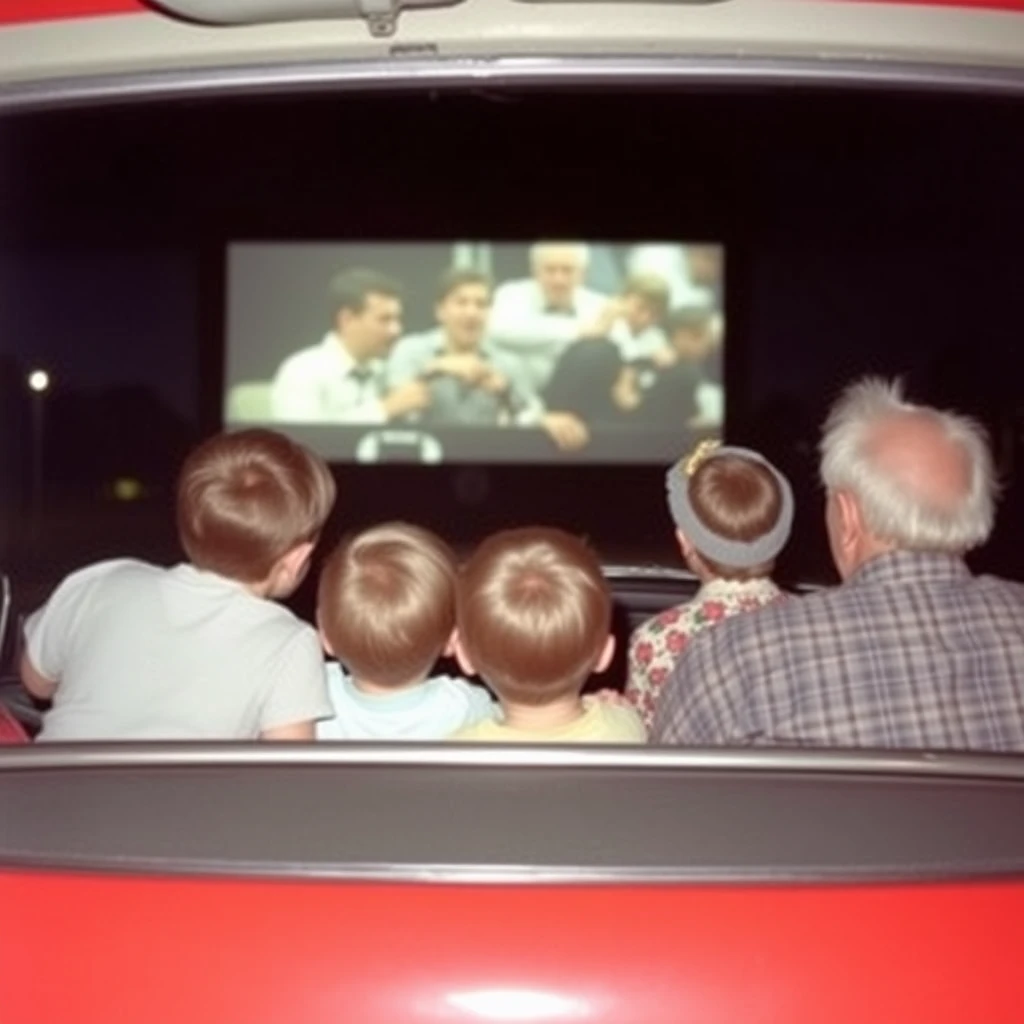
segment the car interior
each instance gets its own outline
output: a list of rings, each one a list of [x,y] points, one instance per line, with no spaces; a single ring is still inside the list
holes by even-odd
[[[434,276],[437,254],[519,274],[538,240],[580,239],[613,255],[638,244],[709,246],[721,255],[719,387],[725,414],[711,435],[762,451],[791,481],[797,515],[773,577],[792,594],[836,584],[818,472],[821,423],[841,388],[864,373],[904,379],[910,398],[974,415],[990,435],[1002,492],[993,537],[968,558],[972,570],[1023,581],[1024,419],[1019,301],[1024,270],[1024,83],[1013,25],[945,5],[763,3],[587,4],[470,0],[466,3],[170,0],[46,1],[48,24],[32,25],[32,0],[0,26],[0,901],[14,928],[0,923],[0,1003],[15,1024],[54,1019],[149,1021],[506,1020],[905,1022],[1012,1024],[1021,1019],[1024,764],[1019,756],[942,751],[333,743],[34,743],[48,706],[21,686],[22,624],[67,573],[96,560],[129,556],[168,566],[183,559],[174,524],[174,481],[184,457],[203,437],[264,417],[276,360],[319,339],[328,269],[357,252],[399,253],[413,293]],[[463,558],[492,531],[534,523],[562,527],[596,548],[614,598],[615,661],[586,690],[625,686],[628,637],[646,619],[697,594],[666,506],[665,469],[704,435],[596,430],[583,451],[563,451],[537,428],[430,435],[415,422],[372,439],[318,426],[290,431],[329,458],[339,494],[306,580],[286,604],[312,623],[318,570],[340,537],[384,520],[409,520],[439,532]],[[432,303],[426,290],[408,303],[426,327]],[[57,21],[82,16],[73,46]],[[285,270],[260,277],[268,252]]]
[[[10,114],[0,121],[0,141],[8,158],[0,261],[18,303],[3,303],[1,332],[52,370],[54,384],[41,396],[23,386],[30,356],[5,355],[4,462],[10,468],[2,562],[12,582],[12,624],[42,601],[61,574],[97,557],[127,553],[168,563],[178,558],[167,502],[176,467],[192,442],[224,424],[228,249],[235,243],[447,242],[476,237],[513,243],[554,236],[602,239],[712,239],[725,250],[724,436],[764,451],[793,481],[798,517],[776,574],[791,589],[834,582],[822,520],[815,447],[824,411],[845,382],[862,373],[903,376],[912,395],[979,416],[993,440],[1004,489],[996,534],[971,560],[975,568],[1021,579],[1024,569],[1012,529],[1021,500],[1022,407],[1013,371],[1019,345],[1015,300],[1021,267],[1023,107],[1013,96],[892,89],[681,87],[630,83],[606,89],[548,84],[533,87],[420,89],[125,101]],[[665,457],[640,451],[635,462],[595,463],[553,455],[541,461],[335,463],[341,499],[321,549],[349,530],[388,518],[414,518],[465,551],[495,527],[537,523],[563,526],[590,539],[610,568],[621,649],[631,625],[693,593],[696,581],[683,568],[664,502]],[[4,697],[31,730],[39,721],[11,681],[17,629],[7,630]],[[293,602],[300,615],[312,616],[309,584]]]

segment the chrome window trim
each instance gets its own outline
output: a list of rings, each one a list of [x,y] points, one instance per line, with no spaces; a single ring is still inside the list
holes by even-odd
[[[233,67],[179,69],[63,78],[0,85],[0,114],[207,97],[281,96],[291,93],[518,87],[616,87],[843,88],[1017,96],[1024,95],[1024,68],[976,67],[899,61],[817,60],[794,58],[564,56],[429,59],[413,58],[257,64]]]
[[[268,765],[287,767],[336,765],[428,767],[459,766],[569,768],[752,772],[915,776],[1024,781],[1024,755],[963,752],[934,752],[760,748],[756,749],[731,749],[660,747],[506,746],[501,745],[318,743],[305,744],[191,743],[53,744],[0,748],[0,773],[22,770],[73,770],[81,768],[178,767]]]

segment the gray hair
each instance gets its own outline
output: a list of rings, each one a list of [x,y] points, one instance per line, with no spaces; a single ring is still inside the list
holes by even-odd
[[[589,263],[590,255],[590,247],[585,243],[554,241],[542,241],[535,243],[531,246],[529,254],[531,266],[535,265],[547,252],[553,249],[568,250],[573,252],[581,266],[585,266]]]
[[[850,385],[834,404],[826,421],[821,445],[821,480],[828,491],[846,490],[858,501],[867,529],[877,537],[909,550],[964,552],[983,543],[992,531],[998,486],[986,431],[977,421],[958,414],[914,404],[904,400],[902,382],[869,377]],[[880,464],[869,442],[876,427],[884,420],[904,414],[929,416],[943,431],[947,439],[962,450],[969,463],[970,483],[966,495],[952,507],[941,507],[908,490],[904,483]]]

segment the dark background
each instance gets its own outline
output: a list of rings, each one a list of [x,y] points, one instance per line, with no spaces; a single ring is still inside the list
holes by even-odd
[[[1024,210],[1024,104],[1010,99],[774,89],[770,91],[551,91],[326,96],[182,102],[15,116],[0,122],[0,450],[3,564],[14,567],[23,589],[43,591],[59,574],[94,557],[125,553],[169,561],[177,556],[170,509],[173,474],[187,446],[219,425],[224,340],[223,247],[232,238],[362,241],[564,237],[722,240],[727,249],[727,435],[768,452],[794,480],[800,506],[795,533],[779,569],[784,580],[831,579],[815,473],[818,429],[828,404],[846,381],[863,372],[905,375],[913,397],[955,406],[982,418],[993,435],[1006,489],[996,538],[972,559],[976,566],[1024,579],[1024,553],[1015,538],[1022,500],[1018,475],[1024,408],[1019,383]],[[499,526],[542,520],[588,534],[609,560],[676,564],[659,467],[546,466],[345,467],[328,543],[342,530],[396,515],[434,526],[461,547]],[[45,408],[45,489],[41,509],[33,510],[29,495],[30,403],[22,379],[32,365],[45,365],[56,378]],[[139,500],[114,501],[113,480],[127,475],[143,484]]]

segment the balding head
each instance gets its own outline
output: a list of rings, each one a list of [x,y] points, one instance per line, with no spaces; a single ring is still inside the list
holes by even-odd
[[[530,256],[533,275],[540,288],[547,306],[560,309],[569,309],[573,306],[576,289],[582,285],[589,260],[589,247],[583,243],[557,242],[537,242],[531,247]]]
[[[984,430],[970,418],[905,402],[899,384],[866,378],[847,389],[830,412],[821,446],[822,455],[821,476],[833,502],[841,494],[851,502],[869,550],[897,549],[962,553],[986,541],[993,525],[996,490],[992,460]],[[829,518],[830,535],[836,555],[836,522]]]

